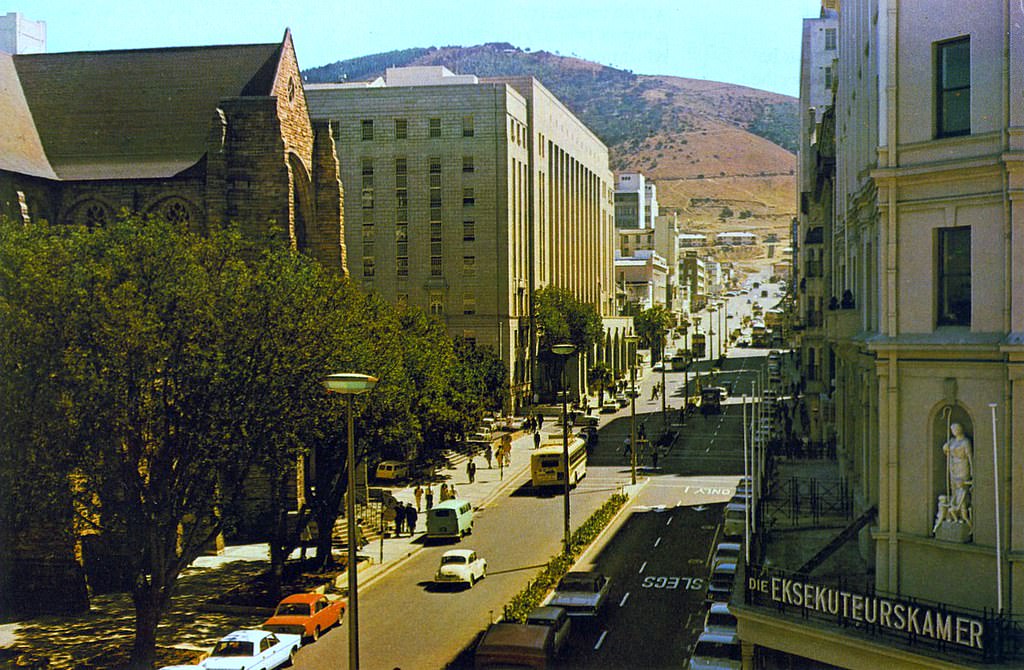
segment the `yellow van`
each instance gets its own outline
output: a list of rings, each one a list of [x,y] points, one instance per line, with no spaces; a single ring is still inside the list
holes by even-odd
[[[408,465],[402,461],[387,460],[379,463],[375,471],[375,476],[377,480],[398,480],[405,479],[408,475]]]
[[[440,502],[427,511],[426,530],[426,539],[453,539],[460,540],[462,536],[472,533],[473,523],[473,509],[471,503],[465,500],[454,499]]]

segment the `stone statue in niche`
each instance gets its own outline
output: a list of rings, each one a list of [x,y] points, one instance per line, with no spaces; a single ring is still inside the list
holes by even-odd
[[[933,533],[937,539],[954,542],[968,542],[973,532],[973,513],[971,503],[971,489],[973,485],[973,458],[971,441],[965,434],[963,427],[960,423],[953,423],[949,425],[950,436],[942,448],[946,462],[946,494],[938,496],[937,510]]]

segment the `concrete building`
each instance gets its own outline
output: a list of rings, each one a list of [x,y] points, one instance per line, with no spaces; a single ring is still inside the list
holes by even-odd
[[[738,231],[724,232],[716,234],[715,238],[717,245],[730,246],[750,246],[756,244],[757,240],[757,235],[753,233]]]
[[[687,249],[679,260],[679,275],[681,283],[689,297],[688,311],[692,313],[701,309],[707,304],[708,294],[708,277],[705,260],[696,251]]]
[[[615,202],[615,228],[620,229],[639,229],[653,227],[648,223],[653,221],[649,208],[654,191],[647,188],[647,182],[643,174],[631,172],[617,174],[614,198]]]
[[[681,249],[691,247],[700,247],[707,246],[708,238],[706,234],[686,233],[680,233],[678,237],[678,245]]]
[[[1024,105],[1018,80],[1024,71],[1024,11],[1018,4],[989,0],[969,4],[852,0],[838,10],[838,62],[835,106],[801,131],[817,130],[817,139],[803,138],[802,151],[817,146],[813,177],[803,172],[800,188],[808,203],[799,271],[807,272],[810,249],[821,247],[823,310],[822,356],[813,359],[821,375],[822,417],[827,440],[833,440],[839,471],[852,488],[853,523],[835,535],[833,549],[851,543],[864,563],[860,574],[845,569],[842,582],[816,580],[811,567],[753,564],[746,568],[745,593],[734,601],[748,664],[765,652],[784,654],[789,667],[802,667],[813,661],[852,668],[1022,667],[1024,591],[1024,482],[1017,465],[1024,456],[1024,218],[1019,201],[1024,185]]]
[[[418,305],[444,320],[450,332],[494,349],[509,366],[509,408],[519,408],[535,394],[536,335],[532,313],[532,294],[548,285],[568,289],[581,301],[593,305],[606,321],[606,341],[588,356],[589,363],[605,359],[618,371],[625,367],[625,335],[632,322],[616,316],[614,274],[614,190],[606,146],[539,82],[529,77],[481,80],[471,75],[455,75],[441,67],[388,69],[384,78],[367,84],[307,85],[313,118],[330,124],[334,131],[344,184],[350,195],[345,203],[353,279],[391,301]]]
[[[9,54],[38,54],[46,52],[46,23],[42,21],[33,21],[16,12],[10,12],[0,17],[0,51]]]
[[[615,261],[615,270],[617,279],[628,303],[635,309],[643,310],[656,306],[667,307],[669,268],[664,258],[652,250],[637,250],[632,256],[616,256]]]

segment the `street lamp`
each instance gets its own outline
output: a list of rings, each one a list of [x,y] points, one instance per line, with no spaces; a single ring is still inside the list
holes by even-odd
[[[662,433],[667,432],[667,411],[666,404],[667,400],[666,375],[666,367],[667,363],[666,356],[667,330],[663,329],[661,332],[661,389],[662,411]]]
[[[349,631],[349,670],[359,670],[358,625],[357,568],[357,526],[355,516],[355,461],[353,403],[353,396],[372,390],[378,381],[376,377],[355,373],[334,373],[322,378],[321,383],[328,392],[347,395],[347,449],[348,493],[346,506],[348,555],[347,562],[348,584],[348,595],[347,614]]]
[[[630,398],[631,410],[630,450],[631,456],[631,484],[636,485],[636,423],[635,402],[637,394],[635,386],[635,367],[636,357],[635,346],[639,339],[638,335],[627,335],[625,338],[626,342],[630,345],[629,349],[630,353],[629,364],[631,385],[629,394]]]
[[[568,444],[568,438],[569,430],[567,416],[567,386],[565,374],[566,359],[576,351],[576,346],[568,342],[551,345],[551,352],[558,357],[561,362],[561,368],[560,372],[562,392],[563,457],[564,499],[564,552],[568,555],[570,547],[570,481],[570,470]]]

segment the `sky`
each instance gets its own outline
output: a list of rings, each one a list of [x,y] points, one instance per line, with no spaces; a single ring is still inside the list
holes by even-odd
[[[474,0],[452,3],[397,0],[296,2],[284,0],[21,0],[22,4],[0,10],[0,14],[16,11],[28,19],[46,21],[48,52],[277,42],[290,27],[302,70],[350,58],[406,48],[507,42],[524,49],[541,50],[577,57],[641,74],[678,76],[737,84],[797,97],[802,19],[818,16],[820,0],[647,0],[633,3],[602,0]]]

